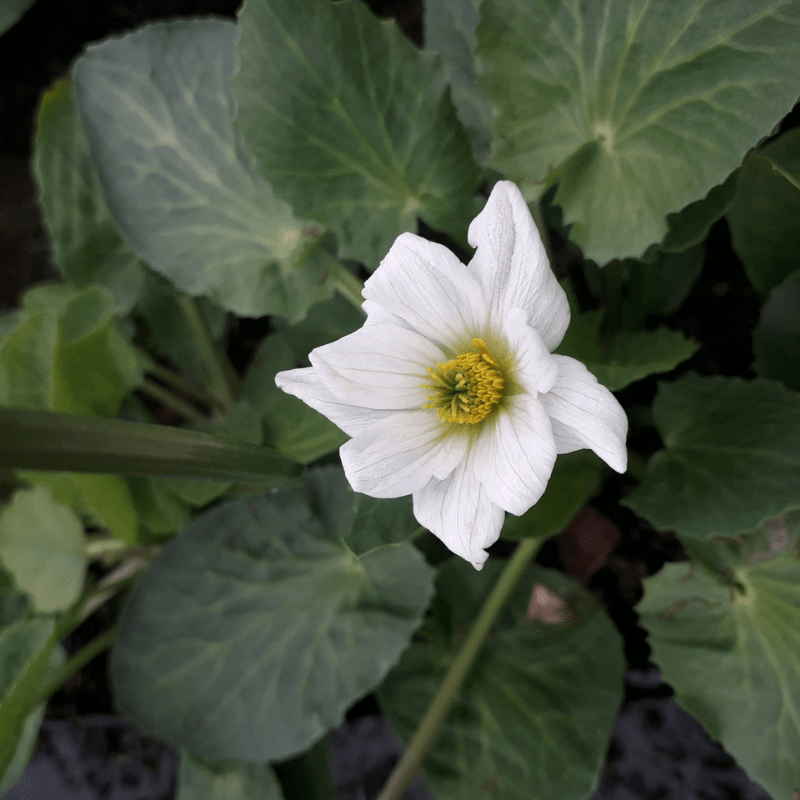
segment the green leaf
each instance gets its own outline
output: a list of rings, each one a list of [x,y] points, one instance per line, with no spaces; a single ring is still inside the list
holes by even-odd
[[[141,364],[136,351],[122,335],[116,324],[114,298],[109,290],[96,284],[83,290],[61,285],[35,287],[26,293],[22,301],[24,313],[18,317],[18,325],[0,342],[0,403],[20,408],[45,409],[103,415],[115,415],[125,395],[141,382]]]
[[[706,378],[690,375],[674,383],[661,385],[652,410],[655,422],[666,448],[652,457],[644,482],[623,502],[658,528],[698,537],[734,534],[751,530],[770,518],[800,506],[800,396],[787,390],[777,382],[758,380],[746,382],[735,378]]]
[[[112,662],[114,684],[121,708],[143,729],[185,748],[198,757],[262,762],[286,757],[303,750],[341,720],[346,707],[380,682],[419,624],[432,591],[432,572],[412,545],[386,546],[357,558],[310,508],[305,489],[227,502],[199,516],[161,552],[136,586],[122,615]],[[335,502],[347,504],[352,501],[346,496]]]
[[[276,313],[299,320],[313,303],[330,296],[332,288],[324,283],[324,264],[316,252],[318,231],[294,218],[288,206],[275,198],[269,186],[251,171],[251,157],[240,149],[230,121],[232,111],[228,80],[235,70],[236,26],[227,21],[209,19],[153,24],[135,33],[90,47],[74,66],[76,101],[110,210],[129,242],[153,268],[170,279],[180,290],[192,295],[207,295],[216,303],[245,317]]]
[[[10,503],[0,515],[0,557],[14,577],[16,584],[30,595],[36,608],[45,613],[65,610],[80,596],[87,563],[82,523],[72,510],[54,501],[44,486],[16,491]]]
[[[265,338],[254,357],[243,384],[243,393],[261,414],[266,432],[265,442],[304,464],[310,463],[334,451],[346,441],[346,435],[325,417],[295,398],[278,389],[274,380],[277,372],[293,368],[299,365],[309,366],[308,355],[314,348],[336,340],[352,332],[364,324],[364,314],[338,295],[330,300],[316,305],[302,322],[292,325],[279,325],[279,333]]]
[[[341,468],[332,466],[325,466],[308,471],[305,476],[313,511],[322,521],[329,535],[336,539],[342,539],[350,550],[359,556],[386,544],[401,544],[423,530],[414,517],[411,496],[389,499],[369,497],[352,490]]]
[[[26,716],[19,731],[16,748],[6,767],[0,770],[0,796],[4,796],[21,779],[37,745],[39,732],[45,711],[45,703],[41,703]]]
[[[704,571],[689,569],[683,564],[668,564],[659,574],[646,581],[646,595],[637,610],[649,636],[654,658],[667,682],[675,688],[677,701],[704,724],[712,737],[720,741],[752,778],[772,796],[789,798],[800,786],[800,768],[796,756],[800,749],[800,663],[797,658],[797,632],[800,627],[800,562],[786,554],[754,565],[738,568],[735,578],[745,589],[741,592]]]
[[[754,332],[753,339],[755,358],[754,368],[760,376],[781,380],[790,389],[800,392],[800,371],[797,366],[800,362],[800,270],[797,270],[771,292],[767,301],[762,307],[760,320]]]
[[[667,372],[692,356],[698,348],[697,344],[679,332],[662,327],[652,331],[621,331],[615,334],[607,350],[601,363],[592,362],[585,365],[609,390],[616,391],[636,381],[653,374]]]
[[[623,262],[622,267],[625,283],[620,319],[623,327],[636,330],[644,327],[649,316],[667,316],[676,310],[686,297],[700,273],[705,255],[705,248],[700,244],[681,252],[656,251],[651,263],[629,260]]]
[[[732,203],[736,195],[739,170],[737,169],[721,184],[712,188],[704,197],[689,204],[679,212],[667,215],[668,232],[658,247],[662,252],[677,254],[701,244],[705,239],[713,223],[723,216]]]
[[[17,324],[0,343],[0,404],[29,409],[46,409],[54,407],[56,403],[54,390],[55,354],[58,338],[58,320],[55,314],[46,312],[22,314],[16,317]]]
[[[20,621],[0,630],[0,773],[2,786],[6,788],[6,777],[19,768],[20,748],[29,745],[30,728],[34,726],[29,718],[37,702],[39,693],[48,671],[55,642],[54,623],[51,619],[36,618],[31,620]]]
[[[12,576],[0,562],[0,628],[5,627],[28,615],[30,608],[30,598],[26,593],[16,587]]]
[[[565,336],[558,348],[558,353],[580,360],[609,390],[616,391],[638,380],[650,375],[669,371],[692,355],[699,346],[679,332],[662,327],[652,331],[617,331],[607,343],[601,344],[600,329],[604,314],[603,309],[575,315]]]
[[[668,4],[636,0],[605,0],[601,2],[530,0],[496,0],[484,3],[478,33],[479,82],[496,109],[491,165],[525,187],[528,197],[538,196],[557,179],[559,185],[556,197],[574,239],[588,257],[601,264],[614,258],[639,257],[651,243],[660,242],[667,232],[667,214],[677,212],[723,182],[740,163],[747,150],[768,133],[795,102],[800,61],[800,1],[770,0],[755,4],[749,0],[677,0]]]
[[[308,354],[315,348],[332,342],[354,331],[363,326],[365,319],[364,313],[338,294],[328,301],[315,305],[303,321],[292,325],[281,325],[279,320],[277,326],[298,362],[308,366]]]
[[[195,334],[189,324],[176,292],[170,283],[156,273],[149,271],[146,277],[136,310],[143,318],[151,338],[147,343],[149,352],[163,355],[179,368],[181,374],[194,382],[204,385],[208,380],[203,371],[203,361]],[[202,296],[193,303],[214,340],[219,341],[224,335],[227,315],[225,311]]]
[[[166,426],[52,413],[8,409],[0,407],[0,468],[99,473],[117,473],[125,475],[161,475],[229,481],[266,486],[282,487],[296,485],[296,478],[302,471],[299,465],[274,450],[229,438]]]
[[[604,466],[595,455],[586,451],[578,451],[559,456],[544,493],[539,501],[521,516],[507,515],[501,535],[504,539],[540,538],[544,539],[563,530],[581,509],[589,498],[597,492]]]
[[[800,511],[795,510],[776,518],[771,519],[754,530],[735,536],[720,536],[708,538],[698,538],[680,534],[681,543],[688,556],[696,563],[730,584],[737,583],[735,571],[744,564],[754,564],[782,553],[793,553],[796,557],[800,556]]]
[[[189,753],[181,752],[176,800],[284,800],[279,784],[271,767],[267,764],[222,764],[212,766],[192,757]]]
[[[90,524],[105,528],[115,537],[129,544],[134,544],[137,540],[138,521],[132,498],[125,480],[117,475],[99,475],[72,473],[35,472],[25,472],[20,476],[27,482],[47,487],[55,501],[68,506],[87,519]]]
[[[749,278],[762,295],[766,295],[800,267],[800,232],[797,221],[800,210],[800,131],[792,130],[784,134],[758,152],[757,156],[746,163],[741,172],[737,194],[728,214],[734,248],[744,264]]]
[[[157,478],[139,477],[128,477],[127,481],[135,507],[137,518],[140,524],[139,536],[143,541],[158,540],[174,535],[187,525],[191,516],[189,506],[175,494],[166,480]]]
[[[509,800],[580,800],[588,795],[596,782],[622,695],[623,657],[620,637],[593,597],[563,576],[538,568],[529,569],[494,631],[485,642],[450,713],[424,764],[426,780],[437,800],[479,800],[491,795]],[[443,565],[437,583],[438,592],[428,624],[380,689],[380,702],[400,740],[408,741],[429,705],[483,599],[497,579],[502,565],[490,560],[479,574],[456,558]],[[564,620],[559,624],[544,624],[525,615],[533,585],[542,585],[562,599]]]
[[[257,445],[262,443],[263,433],[260,415],[246,399],[238,400],[222,420],[209,420],[207,424],[192,427],[202,432],[224,436]],[[165,480],[168,488],[184,502],[191,506],[198,507],[206,505],[223,494],[233,485],[225,482],[188,480],[177,478],[170,478]]]
[[[330,3],[319,0],[249,0],[240,14],[241,39],[239,49],[241,68],[233,81],[237,107],[237,121],[264,177],[298,214],[315,220],[337,233],[340,257],[362,261],[370,270],[376,268],[398,234],[416,230],[418,216],[430,226],[463,237],[473,213],[472,198],[479,177],[466,134],[457,119],[438,59],[416,50],[391,22],[378,22],[358,0]]]
[[[75,286],[82,287],[95,283],[104,285],[113,293],[119,314],[129,312],[139,296],[144,278],[144,268],[138,257],[124,240],[102,197],[98,178],[80,122],[75,112],[71,81],[62,80],[43,96],[39,111],[34,142],[34,168],[45,225],[50,236],[54,261],[60,272]]]
[[[473,54],[477,46],[476,28],[478,23],[481,0],[429,0],[423,5],[425,42],[427,49],[439,54],[446,75],[451,86],[453,103],[471,141],[473,151],[480,162],[484,162],[490,149],[491,107],[488,100],[476,83],[476,74]]]
[[[33,4],[34,0],[5,0],[0,7],[0,35],[12,27]]]
[[[300,463],[308,464],[334,451],[347,440],[347,436],[324,416],[296,398],[281,391],[275,384],[275,375],[280,371],[295,368],[297,359],[283,334],[273,334],[264,340],[256,354],[242,385],[242,393],[261,414],[265,428],[264,442]]]
[[[365,553],[386,544],[406,542],[413,534],[423,531],[414,515],[411,497],[380,499],[374,498],[358,493],[354,493],[355,514],[352,527],[346,538],[348,546],[357,553]]]

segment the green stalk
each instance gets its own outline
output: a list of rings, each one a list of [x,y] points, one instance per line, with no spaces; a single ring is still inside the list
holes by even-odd
[[[333,284],[339,294],[356,308],[363,313],[362,307],[364,299],[361,293],[363,289],[363,282],[357,277],[339,261],[331,256],[328,260],[329,279]]]
[[[399,800],[419,770],[467,676],[480,649],[493,624],[541,543],[539,539],[525,539],[518,546],[486,600],[461,649],[453,662],[438,691],[399,762],[393,771],[377,800]]]
[[[155,382],[145,378],[138,388],[143,392],[159,402],[177,412],[189,422],[202,423],[207,421],[207,417],[193,406],[174,394],[169,390]]]
[[[203,365],[208,375],[212,393],[220,398],[226,410],[234,405],[238,387],[238,376],[226,356],[213,339],[204,320],[192,298],[187,296],[179,296],[178,302],[192,333],[194,339],[198,347]]]
[[[156,475],[225,481],[263,486],[284,487],[296,485],[296,478],[303,471],[301,466],[274,449],[232,439],[173,427],[49,412],[0,408],[0,468],[152,476]]]
[[[202,403],[210,408],[224,408],[221,399],[212,394],[208,389],[200,387],[157,362],[150,360],[145,370],[174,389]]]
[[[89,642],[62,665],[42,688],[37,699],[32,707],[46,700],[74,675],[113,643],[116,633],[116,625],[96,637]]]
[[[528,206],[537,228],[550,264],[552,269],[555,270],[552,247],[548,228],[545,222],[540,202],[533,202]]]

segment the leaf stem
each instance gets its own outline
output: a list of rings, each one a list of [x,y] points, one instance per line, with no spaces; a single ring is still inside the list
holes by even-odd
[[[68,680],[113,643],[116,633],[116,625],[94,638],[64,663],[41,689],[38,699],[33,706],[45,701],[63,685]]]
[[[466,678],[479,651],[495,620],[505,604],[527,565],[541,545],[541,540],[532,538],[520,543],[486,600],[461,649],[451,665],[436,695],[403,755],[393,771],[377,800],[400,800],[405,789],[411,782],[419,770],[423,759],[434,742],[444,721]]]
[[[159,363],[151,360],[146,367],[146,371],[165,383],[170,385],[176,390],[193,398],[211,408],[223,409],[224,405],[222,400],[206,388],[200,387]]]
[[[363,282],[349,270],[346,266],[336,259],[331,257],[329,260],[329,279],[333,284],[341,296],[349,302],[356,308],[363,313],[363,303],[364,299],[361,293],[363,289]]]
[[[192,298],[187,296],[179,296],[178,302],[199,349],[200,355],[210,383],[212,393],[222,401],[225,410],[229,409],[234,404],[238,388],[238,377],[227,357],[211,336],[205,321]]]
[[[551,269],[555,270],[555,266],[551,242],[548,228],[542,210],[541,202],[537,201],[530,204],[528,207],[536,225],[549,262],[551,266]]]
[[[170,391],[166,388],[155,382],[145,378],[140,385],[139,389],[154,399],[177,412],[188,421],[196,423],[202,423],[207,421],[207,417],[193,406]]]

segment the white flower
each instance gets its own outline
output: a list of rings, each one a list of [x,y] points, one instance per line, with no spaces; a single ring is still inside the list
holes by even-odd
[[[499,182],[469,230],[469,243],[478,249],[467,268],[446,248],[409,233],[400,235],[363,290],[367,320],[361,329],[309,354],[312,367],[278,373],[276,384],[325,415],[352,438],[339,451],[346,475],[354,490],[375,497],[413,496],[414,516],[452,550],[480,569],[488,554],[483,549],[498,539],[506,511],[521,515],[539,500],[551,474],[557,454],[589,447],[618,472],[626,470],[626,416],[615,398],[575,359],[550,353],[562,340],[570,319],[567,298],[551,270],[538,232],[520,191],[511,182]]]

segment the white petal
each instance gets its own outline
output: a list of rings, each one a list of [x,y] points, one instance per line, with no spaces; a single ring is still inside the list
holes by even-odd
[[[326,386],[318,372],[312,367],[279,372],[275,379],[277,386],[289,394],[294,395],[329,419],[349,436],[354,436],[366,428],[383,420],[392,412],[371,410],[342,401],[333,395]]]
[[[483,210],[471,223],[468,234],[469,244],[478,249],[469,266],[484,288],[489,304],[489,313],[492,318],[501,318],[513,307],[522,307],[528,312],[531,326],[535,327],[550,352],[560,343],[569,324],[570,313],[566,296],[551,270],[541,238],[524,199],[515,184],[501,180],[495,186]]]
[[[591,449],[615,470],[621,473],[627,469],[627,453],[625,445],[628,423],[623,409],[608,389],[598,383],[597,379],[578,361],[569,357],[557,355],[553,357],[559,365],[559,376],[551,391],[539,397],[550,417],[558,453],[565,453],[584,448]]]
[[[334,395],[342,401],[375,409],[410,409],[423,407],[432,391],[424,387],[431,381],[426,368],[435,368],[437,363],[448,359],[439,348],[423,336],[411,330],[390,324],[381,323],[366,326],[332,343],[316,349],[310,354],[310,360]]]
[[[417,331],[432,341],[457,352],[463,352],[471,343],[472,338],[480,335],[486,323],[486,305],[479,282],[451,251],[441,245],[429,242],[411,233],[404,233],[398,237],[376,272],[366,281],[363,293],[366,301],[364,307],[369,323],[391,321]]]
[[[375,497],[398,497],[418,491],[434,476],[446,476],[465,460],[469,438],[462,435],[437,417],[435,410],[419,411],[399,411],[365,430],[341,447],[340,453],[346,476],[354,490]]]
[[[505,510],[517,515],[522,514],[538,501],[545,489],[552,472],[557,454],[550,421],[542,403],[528,395],[517,395],[507,399],[507,406],[486,420],[479,439],[474,443],[469,455],[469,467],[483,486],[490,500]]]
[[[502,330],[508,346],[510,359],[513,363],[514,381],[525,391],[534,397],[551,389],[558,375],[558,365],[535,329],[528,324],[527,312],[520,308],[512,308],[502,321]]]
[[[444,480],[433,479],[423,488],[413,495],[414,514],[419,522],[438,537],[451,551],[472,563],[479,570],[489,555],[483,550],[498,539],[504,520],[504,511],[490,500],[486,491],[473,477],[466,464],[462,464]]]

